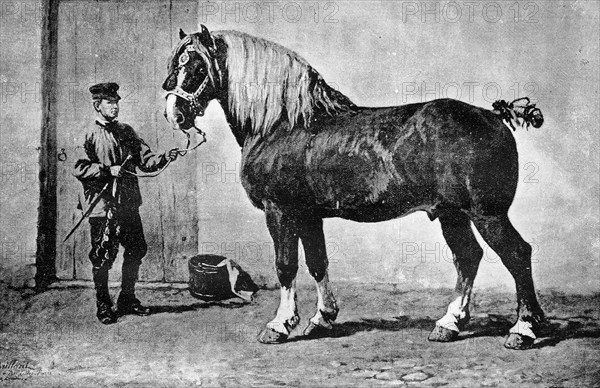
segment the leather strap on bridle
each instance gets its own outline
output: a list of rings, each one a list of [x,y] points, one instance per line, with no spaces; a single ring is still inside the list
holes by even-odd
[[[193,93],[185,91],[180,85],[176,85],[172,90],[166,92],[165,98],[171,95],[177,96],[187,101],[192,105],[193,113],[197,115],[200,106],[199,99],[202,93],[207,87],[210,77],[207,75],[203,81]],[[218,75],[219,85],[222,85],[222,79],[223,75],[217,60],[213,55],[217,48],[211,48],[211,58]],[[187,46],[185,51],[181,55],[187,54],[187,51],[194,51],[201,55],[192,44]],[[184,60],[174,72],[178,73],[181,67],[188,61]],[[212,87],[217,87],[215,82]]]
[[[192,109],[196,112],[199,106],[198,100],[204,90],[208,84],[209,78],[210,77],[206,76],[203,82],[199,86],[195,92],[191,93],[187,92],[182,89],[180,85],[176,85],[174,89],[167,92],[165,98],[172,94],[177,96],[187,101],[192,105]]]

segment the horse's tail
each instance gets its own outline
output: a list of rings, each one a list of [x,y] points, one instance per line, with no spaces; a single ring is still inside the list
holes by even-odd
[[[492,104],[494,113],[499,114],[510,126],[514,130],[516,130],[516,126],[525,127],[527,130],[530,125],[536,128],[542,127],[544,120],[541,110],[531,103],[528,97],[524,97],[515,100],[510,103],[500,99]]]

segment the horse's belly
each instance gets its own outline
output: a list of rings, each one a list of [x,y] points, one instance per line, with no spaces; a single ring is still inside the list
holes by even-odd
[[[307,180],[314,196],[316,206],[324,210],[325,216],[340,217],[358,221],[376,222],[396,218],[415,211],[429,209],[433,204],[433,198],[430,186],[425,180],[414,181],[405,171],[397,171],[391,159],[387,160],[359,155],[340,155],[321,160],[317,163],[310,163],[307,172]]]
[[[352,209],[339,209],[323,208],[320,212],[321,217],[326,218],[341,218],[358,222],[380,222],[403,217],[418,211],[425,211],[432,220],[436,217],[436,213],[435,204],[429,202],[416,206],[410,206],[406,203],[396,206],[392,205],[380,204],[368,205],[360,208]]]

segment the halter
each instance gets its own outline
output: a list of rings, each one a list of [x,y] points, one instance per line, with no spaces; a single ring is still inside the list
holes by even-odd
[[[209,82],[209,75],[207,74],[202,83],[198,87],[196,91],[192,93],[185,91],[180,85],[176,85],[174,89],[166,92],[165,98],[170,95],[174,95],[185,100],[191,104],[194,115],[197,116],[200,111],[200,104],[199,99]],[[190,44],[180,56],[178,61],[179,65],[175,72],[178,73],[181,68],[189,61],[189,56],[188,52],[196,52],[201,55],[203,55]],[[213,59],[215,67],[219,76],[219,81],[222,81],[222,74],[217,60]]]
[[[187,101],[192,105],[193,113],[197,116],[199,112],[200,105],[198,100],[208,84],[209,76],[207,75],[194,93],[185,92],[179,84],[173,90],[167,91],[165,98],[172,94],[181,98]],[[198,142],[195,146],[191,147],[191,133],[182,129],[180,130],[186,135],[187,141],[185,148],[179,148],[175,150],[179,156],[185,156],[188,152],[193,151],[203,144],[207,141],[205,132],[204,132],[194,124],[194,128],[197,134],[202,136],[202,140]],[[192,45],[188,45],[179,58],[179,65],[175,72],[178,72],[189,60],[189,56],[188,51],[193,51],[198,52]],[[125,170],[125,172],[131,175],[142,178],[151,177],[155,177],[162,173],[170,164],[172,160],[170,160],[159,170],[152,173],[145,173],[141,174]],[[221,76],[221,72],[217,62],[215,60],[215,64],[220,78]]]
[[[177,96],[189,102],[192,106],[195,114],[199,112],[200,105],[198,100],[208,83],[208,75],[193,94],[185,91],[178,85],[172,90],[166,93],[166,97],[172,94]]]
[[[191,93],[184,90],[180,85],[176,85],[172,90],[166,92],[165,98],[170,95],[174,95],[187,101],[191,104],[194,115],[197,116],[200,110],[200,104],[198,100],[208,84],[210,78],[208,74],[195,92]],[[204,132],[194,124],[194,128],[197,134],[202,136],[202,140],[192,147],[190,147],[191,143],[191,137],[190,132],[180,129],[187,136],[187,142],[185,148],[181,148],[175,149],[179,156],[185,156],[188,152],[193,151],[203,144],[207,141],[205,132]],[[189,56],[188,51],[192,52],[196,52],[201,55],[190,43],[178,59],[179,65],[174,72],[178,73],[183,66],[189,61]],[[142,178],[149,177],[155,177],[163,172],[170,164],[171,161],[170,159],[161,169],[153,173],[148,173],[140,174],[125,170],[126,173]],[[219,83],[222,83],[222,73],[217,60],[213,58],[215,67],[219,76]],[[185,40],[178,47],[190,42]],[[212,52],[216,51],[216,48],[212,48]]]

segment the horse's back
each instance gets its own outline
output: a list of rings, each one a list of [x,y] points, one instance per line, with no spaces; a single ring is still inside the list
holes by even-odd
[[[366,219],[382,220],[387,213],[392,218],[418,210],[426,210],[435,215],[435,208],[451,207],[471,210],[475,207],[486,213],[506,211],[512,202],[518,177],[516,145],[513,136],[497,115],[488,110],[455,100],[441,99],[423,103],[381,108],[361,108],[356,112],[326,121],[318,130],[314,141],[315,147],[309,154],[308,179],[318,198],[331,205],[361,210],[358,219],[364,213]]]

